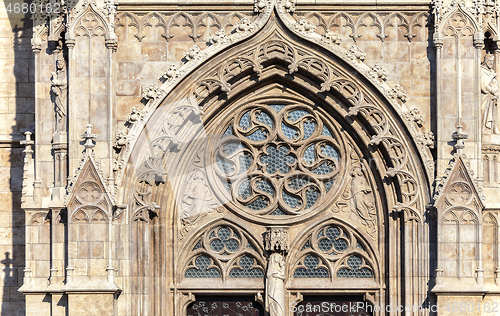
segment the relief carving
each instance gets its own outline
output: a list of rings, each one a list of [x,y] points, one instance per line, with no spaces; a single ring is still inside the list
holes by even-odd
[[[66,62],[64,58],[63,53],[59,53],[57,57],[56,64],[56,71],[52,72],[52,76],[51,80],[52,84],[51,90],[54,96],[55,109],[56,115],[56,131],[61,132],[66,130],[66,119],[67,113],[66,109],[67,105],[67,91],[68,87],[67,83]]]
[[[481,108],[483,115],[483,119],[482,123],[483,129],[483,133],[488,134],[500,134],[498,127],[498,109],[497,104],[499,95],[499,85],[497,80],[495,71],[493,70],[494,62],[494,55],[486,54],[481,65],[481,82],[480,80],[482,96]]]
[[[280,253],[272,253],[269,259],[268,268],[266,278],[266,310],[270,316],[285,316],[285,288],[284,284],[285,278],[285,264],[283,257]]]
[[[367,234],[373,235],[376,230],[376,211],[371,187],[368,182],[360,165],[353,167],[350,173],[351,177],[351,182],[350,209],[351,211],[359,216],[366,228]]]

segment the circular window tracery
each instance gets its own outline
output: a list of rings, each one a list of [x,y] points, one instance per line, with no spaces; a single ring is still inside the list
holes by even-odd
[[[215,173],[226,193],[239,209],[254,215],[299,215],[307,213],[316,208],[327,196],[332,196],[334,184],[342,168],[342,142],[333,125],[323,118],[321,113],[317,110],[299,103],[283,102],[279,105],[275,100],[274,103],[249,104],[241,108],[224,127],[220,140],[212,151],[215,162],[214,167]]]

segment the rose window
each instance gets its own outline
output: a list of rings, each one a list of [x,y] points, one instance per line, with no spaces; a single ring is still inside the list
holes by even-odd
[[[278,105],[274,104],[245,105],[225,127],[220,141],[214,149],[216,175],[225,189],[226,193],[238,208],[255,215],[298,215],[306,213],[317,207],[332,189],[340,171],[341,163],[339,152],[340,145],[333,126],[325,121],[319,112],[303,105],[297,104]]]

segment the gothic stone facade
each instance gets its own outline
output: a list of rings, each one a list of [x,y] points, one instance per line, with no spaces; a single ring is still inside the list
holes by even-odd
[[[500,176],[499,85],[495,76],[500,69],[500,2],[474,0],[357,2],[292,0],[180,1],[101,0],[92,2],[75,0],[62,3],[58,12],[47,12],[47,2],[37,1],[34,16],[2,12],[2,41],[8,45],[3,60],[1,132],[2,210],[0,240],[5,253],[2,315],[225,315],[231,312],[246,315],[300,315],[292,309],[318,303],[364,302],[375,308],[372,315],[486,315],[500,308]],[[412,311],[402,311],[401,306],[412,306]]]

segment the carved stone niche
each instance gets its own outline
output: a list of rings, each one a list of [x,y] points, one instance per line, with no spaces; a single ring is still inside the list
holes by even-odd
[[[277,227],[268,227],[265,236],[264,234],[264,239],[265,249],[270,252],[281,252],[283,253],[288,251],[289,247],[289,243],[288,228],[286,227],[281,227],[275,226]]]
[[[481,192],[476,185],[467,166],[461,156],[457,155],[451,163],[446,175],[438,186],[435,198],[436,203],[438,226],[438,266],[436,270],[436,285],[432,291],[439,295],[447,295],[451,293],[484,293],[484,272],[481,251],[482,234],[481,225],[484,206]]]

